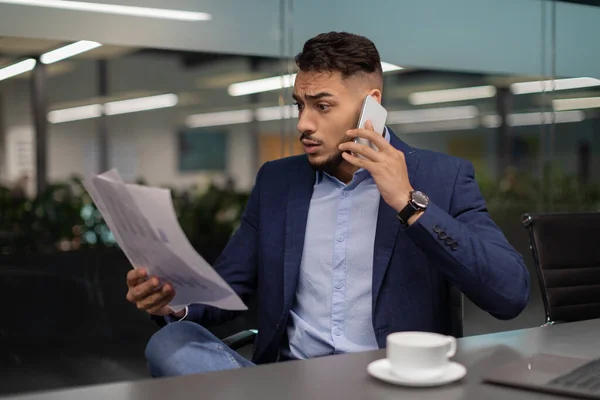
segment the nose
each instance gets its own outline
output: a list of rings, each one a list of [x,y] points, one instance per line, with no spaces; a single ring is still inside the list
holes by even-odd
[[[298,118],[297,127],[298,132],[311,134],[316,132],[316,123],[307,110],[303,110],[300,114]]]

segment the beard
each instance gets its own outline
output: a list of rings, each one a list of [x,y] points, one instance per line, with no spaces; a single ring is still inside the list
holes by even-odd
[[[337,171],[341,163],[345,161],[342,155],[342,151],[337,150],[336,152],[332,154],[324,161],[317,162],[309,160],[309,164],[314,171],[322,172],[326,173],[330,175],[334,175]],[[354,140],[350,138],[343,138],[336,146],[336,150],[339,145]],[[302,134],[300,140],[304,139],[313,140],[310,135]]]
[[[309,160],[309,164],[313,170],[326,173],[330,175],[334,175],[338,169],[340,164],[344,161],[342,156],[342,152],[339,151],[334,154],[330,156],[327,160],[319,162],[314,162]]]

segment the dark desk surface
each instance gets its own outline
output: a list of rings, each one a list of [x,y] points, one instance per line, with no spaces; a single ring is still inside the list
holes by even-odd
[[[446,386],[428,389],[413,389],[383,383],[368,375],[366,368],[371,361],[384,357],[384,350],[326,357],[305,361],[295,361],[244,369],[175,378],[135,381],[23,396],[9,397],[9,399],[45,400],[97,399],[164,400],[192,399],[196,398],[205,400],[216,399],[222,400],[233,399],[258,400],[283,399],[343,399],[347,400],[388,399],[445,399],[503,400],[556,399],[560,397],[481,383],[481,374],[493,367],[541,352],[585,358],[600,358],[600,319],[588,321],[464,338],[459,341],[458,353],[454,360],[466,366],[468,370],[467,376],[460,381]]]

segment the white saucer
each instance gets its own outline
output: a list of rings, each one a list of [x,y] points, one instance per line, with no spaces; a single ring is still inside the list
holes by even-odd
[[[391,370],[391,365],[388,359],[384,358],[373,362],[368,365],[368,372],[373,376],[386,382],[394,384],[417,387],[429,387],[447,384],[463,378],[466,374],[466,368],[462,365],[455,362],[450,362],[443,375],[434,379],[422,380],[417,380],[401,377],[394,374]]]

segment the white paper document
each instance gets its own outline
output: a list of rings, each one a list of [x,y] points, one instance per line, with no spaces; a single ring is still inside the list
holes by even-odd
[[[135,268],[142,267],[146,268],[149,275],[158,277],[161,281],[171,283],[177,294],[169,305],[176,312],[193,303],[200,303],[228,310],[246,310],[247,308],[239,297],[220,276],[192,247],[178,222],[173,205],[170,190],[124,183],[117,171],[113,169],[105,173],[84,180],[84,185],[125,254]]]

